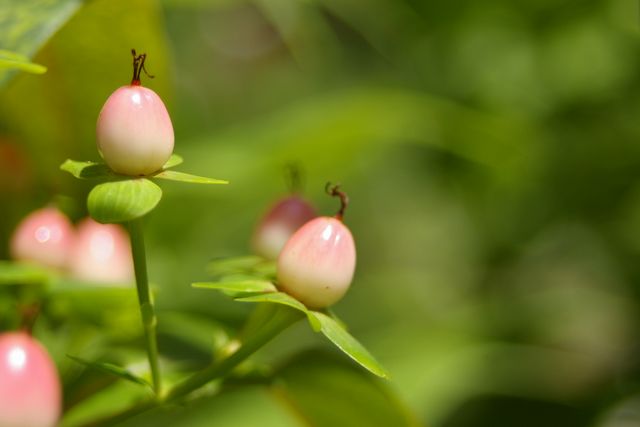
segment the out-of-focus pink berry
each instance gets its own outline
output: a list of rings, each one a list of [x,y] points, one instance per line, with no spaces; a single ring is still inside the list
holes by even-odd
[[[61,411],[61,388],[56,367],[45,349],[34,339],[27,334],[22,332],[0,333],[0,427],[56,427]]]
[[[75,232],[68,218],[55,208],[44,208],[33,212],[19,223],[12,237],[10,245],[10,251],[13,258],[19,260],[36,262],[48,266],[58,268],[64,268],[66,264],[70,250],[75,240]]]
[[[111,169],[121,174],[138,176],[152,173],[161,169],[173,152],[174,144],[174,133],[172,123],[168,112],[162,100],[153,90],[137,85],[130,85],[119,88],[108,98],[101,111],[97,123],[97,143],[99,152]]]
[[[311,205],[303,199],[298,196],[291,196],[281,200],[272,206],[263,218],[257,228],[252,240],[252,247],[257,254],[265,258],[275,260],[278,256],[287,241],[293,234],[297,230],[308,221],[316,217],[315,211]]]
[[[331,305],[341,299],[350,286],[354,273],[356,261],[356,254],[354,242],[350,231],[339,219],[330,217],[318,217],[308,222],[294,233],[284,246],[278,259],[277,274],[279,287],[311,308],[323,308]]]
[[[69,269],[71,274],[78,279],[98,283],[127,284],[134,282],[134,273],[131,249],[127,233],[122,227],[114,224],[100,224],[89,217],[78,223],[76,243],[73,248],[69,260]]]

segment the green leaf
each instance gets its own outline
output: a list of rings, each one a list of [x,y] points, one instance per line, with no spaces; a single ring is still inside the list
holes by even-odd
[[[243,294],[250,293],[276,292],[277,290],[273,283],[263,280],[243,280],[239,281],[204,282],[193,283],[191,286],[195,288],[220,290]]]
[[[65,24],[68,19],[76,12],[83,2],[79,0],[61,0],[57,1],[37,0],[23,0],[19,1],[0,1],[0,33],[2,37],[1,47],[8,50],[0,51],[0,85],[4,84],[14,75],[13,70],[5,70],[1,68],[20,69],[24,71],[39,73],[46,72],[46,68],[40,65],[31,63],[29,60],[56,31]]]
[[[222,390],[214,395],[206,395],[200,398],[195,398],[186,404],[164,405],[117,423],[117,427],[172,426],[199,427],[245,427],[249,426],[270,427],[302,427],[296,414],[291,413],[286,406],[269,394],[264,386],[247,384],[240,387],[231,387]],[[112,400],[117,400],[117,396],[112,396]]]
[[[259,302],[274,303],[279,304],[286,305],[306,313],[308,312],[307,308],[300,302],[294,298],[285,293],[281,292],[276,292],[262,295],[252,295],[254,296],[236,298],[236,301],[247,302]]]
[[[368,370],[378,376],[387,378],[388,375],[384,368],[379,364],[371,354],[334,319],[320,312],[310,312],[317,319],[321,326],[320,331],[341,350],[355,361]]]
[[[0,261],[0,285],[20,285],[24,284],[29,285],[33,284],[38,285],[46,283],[49,279],[52,273],[40,267],[35,265],[19,263],[7,261]]]
[[[67,355],[67,357],[73,360],[90,368],[95,369],[108,374],[114,375],[121,378],[134,383],[151,387],[150,383],[144,379],[133,374],[124,368],[113,364],[101,362],[91,362],[75,356]]]
[[[68,172],[77,178],[81,179],[105,177],[114,175],[114,173],[106,164],[88,161],[75,161],[68,158],[60,167],[61,170]]]
[[[29,61],[27,57],[10,51],[4,50],[0,50],[0,69],[5,68],[12,69],[17,69],[35,74],[42,74],[48,71],[46,67]]]
[[[305,307],[301,302],[287,294],[282,292],[276,292],[260,295],[256,295],[245,297],[239,297],[234,300],[242,302],[267,303],[271,303],[285,305],[304,312],[312,328],[316,331],[320,331],[321,324],[315,317],[312,312]]]
[[[163,170],[165,170],[174,167],[183,163],[183,159],[180,155],[176,154],[172,154],[165,164],[164,163]]]
[[[113,223],[126,222],[143,216],[150,212],[159,202],[162,197],[162,190],[155,184],[149,180],[144,178],[137,178],[100,184],[93,188],[88,197],[88,207],[90,215],[97,221],[101,223]]]
[[[228,181],[198,176],[186,173],[176,171],[166,170],[157,173],[151,176],[154,178],[158,178],[175,181],[200,184],[228,184]]]
[[[420,426],[416,418],[391,390],[388,383],[372,376],[335,354],[315,350],[302,353],[286,364],[276,373],[277,381],[273,382],[271,389],[276,399],[285,400],[292,412],[298,414],[306,425],[317,427],[352,426],[383,427],[394,426],[399,427]]]
[[[229,342],[230,338],[230,333],[224,325],[211,318],[191,312],[169,311],[162,311],[162,321],[158,323],[158,331],[161,340],[165,337],[169,337],[180,342],[179,348],[173,348],[184,355],[182,361],[186,358],[188,360],[192,360],[203,354],[209,359],[212,352],[216,352]]]

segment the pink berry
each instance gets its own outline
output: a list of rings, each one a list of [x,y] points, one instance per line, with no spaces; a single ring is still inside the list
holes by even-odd
[[[153,90],[140,86],[140,73],[144,68],[145,54],[136,56],[134,50],[134,77],[131,85],[119,88],[107,99],[100,113],[97,123],[97,143],[99,152],[110,168],[116,172],[127,175],[146,175],[160,170],[172,154],[174,146],[174,133],[172,123],[166,107],[160,97]]]
[[[59,419],[61,411],[61,387],[56,368],[45,348],[23,331],[0,334],[0,427],[54,427]]]
[[[252,244],[254,251],[259,255],[265,258],[275,260],[291,235],[303,225],[310,220],[316,217],[315,211],[311,205],[303,199],[295,195],[283,199],[272,206],[259,224],[253,237]]]
[[[342,298],[350,286],[355,269],[356,261],[355,245],[351,233],[341,220],[346,204],[346,196],[335,187],[332,194],[341,194],[343,205],[339,213],[335,218],[329,217],[318,217],[308,222],[293,234],[282,250],[278,259],[277,274],[279,287],[311,308],[322,308],[332,305]]]
[[[72,275],[78,279],[98,283],[127,284],[134,282],[134,273],[131,249],[127,233],[120,226],[113,224],[101,224],[87,217],[78,224],[76,243],[73,248],[69,260],[69,268]]]
[[[33,212],[19,223],[12,237],[10,247],[12,258],[19,260],[36,262],[53,268],[64,268],[70,251],[75,239],[73,227],[67,217],[55,208],[44,208]]]

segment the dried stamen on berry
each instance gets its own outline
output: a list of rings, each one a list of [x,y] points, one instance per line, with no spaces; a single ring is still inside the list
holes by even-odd
[[[330,195],[334,197],[339,197],[341,202],[341,206],[339,210],[335,216],[338,220],[343,221],[344,213],[349,203],[349,199],[346,193],[340,190],[340,184],[333,185],[328,181],[325,187],[325,192]]]

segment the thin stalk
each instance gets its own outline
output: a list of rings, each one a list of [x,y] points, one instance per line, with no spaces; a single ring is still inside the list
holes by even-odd
[[[270,319],[258,330],[252,335],[245,338],[238,350],[225,358],[214,362],[208,367],[193,375],[177,385],[166,394],[163,399],[146,400],[122,412],[86,425],[88,427],[100,427],[109,426],[145,412],[164,404],[174,402],[188,395],[213,380],[223,378],[230,374],[237,366],[287,328],[303,317],[302,313],[283,306],[278,306],[276,311]]]
[[[284,330],[302,317],[301,313],[286,307],[278,306],[278,310],[265,325],[243,341],[238,350],[227,357],[213,363],[208,367],[192,376],[176,386],[167,394],[165,401],[169,402],[187,395],[215,379],[222,378],[228,375],[233,369]]]
[[[160,371],[158,361],[158,352],[156,332],[157,320],[151,298],[148,280],[145,249],[142,223],[142,219],[136,219],[129,222],[129,230],[136,281],[138,298],[144,330],[148,357],[152,379],[152,384],[156,396],[160,396],[162,388]]]

